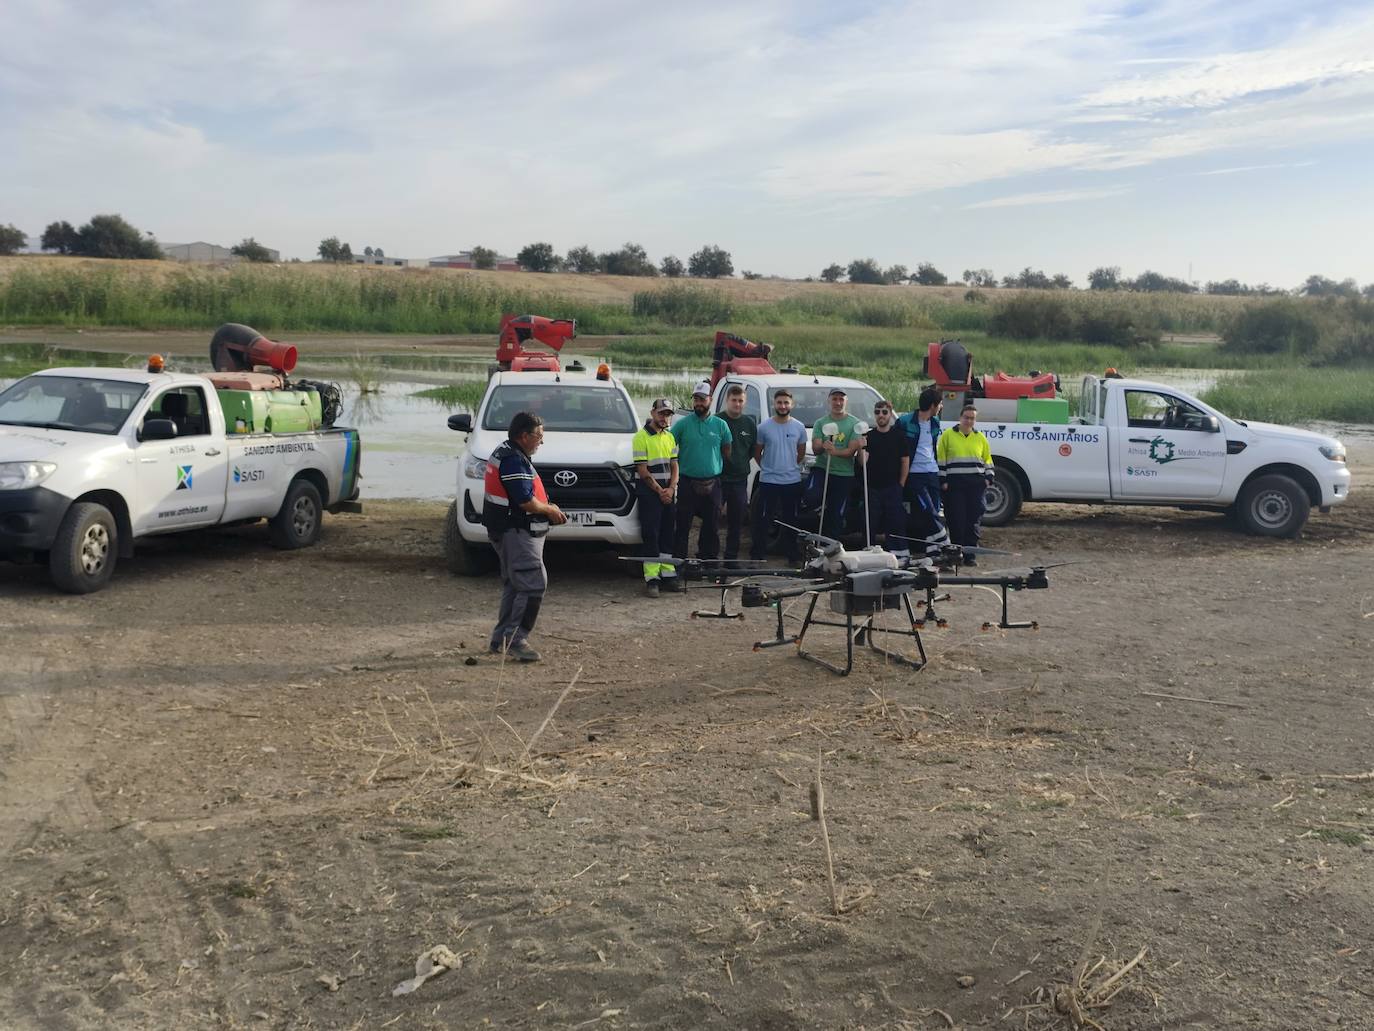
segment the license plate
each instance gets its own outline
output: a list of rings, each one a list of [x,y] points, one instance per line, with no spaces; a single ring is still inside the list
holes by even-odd
[[[569,525],[590,527],[595,526],[596,518],[596,513],[589,511],[571,511],[565,513]]]

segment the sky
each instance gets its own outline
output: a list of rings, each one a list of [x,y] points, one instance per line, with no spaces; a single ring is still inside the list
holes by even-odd
[[[164,242],[234,243],[249,236],[289,257],[311,258],[325,236],[417,259],[485,245],[508,255],[534,240],[607,251],[634,240],[656,260],[715,243],[732,253],[736,269],[798,278],[866,256],[884,265],[930,262],[955,279],[966,269],[1063,271],[1081,286],[1093,267],[1294,287],[1310,274],[1374,281],[1374,3],[1233,1],[864,3],[699,0],[691,6],[614,2],[451,0],[192,3],[161,0],[6,0],[0,7],[0,219],[37,237],[48,223],[116,212]]]

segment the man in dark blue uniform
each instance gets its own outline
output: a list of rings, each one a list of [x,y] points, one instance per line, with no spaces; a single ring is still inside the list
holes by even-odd
[[[502,594],[498,619],[490,640],[490,651],[526,662],[540,661],[541,656],[528,643],[528,634],[533,630],[547,585],[547,575],[542,558],[544,538],[550,526],[566,523],[566,516],[550,501],[530,458],[543,442],[543,419],[531,412],[518,412],[509,424],[508,439],[495,449],[488,460],[484,483],[483,523],[499,559]]]

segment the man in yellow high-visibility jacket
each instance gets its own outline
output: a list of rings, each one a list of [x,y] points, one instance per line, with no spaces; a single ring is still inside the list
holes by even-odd
[[[975,428],[977,411],[973,405],[966,405],[961,412],[957,426],[941,433],[937,443],[937,459],[942,488],[947,526],[950,538],[955,544],[977,546],[981,536],[981,521],[985,507],[984,498],[987,487],[995,473],[988,442],[984,434]],[[966,565],[977,565],[975,555],[967,555],[962,562]]]
[[[659,398],[652,403],[649,418],[633,438],[632,451],[637,474],[636,494],[642,537],[645,594],[658,598],[661,587],[671,592],[680,592],[684,589],[672,559],[677,511],[678,463],[679,450],[677,441],[669,429],[675,407],[668,398]]]

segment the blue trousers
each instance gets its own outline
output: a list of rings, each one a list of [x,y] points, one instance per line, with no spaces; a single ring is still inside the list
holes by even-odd
[[[906,533],[907,514],[903,504],[903,488],[895,483],[887,487],[869,489],[866,499],[870,533],[873,541],[883,534],[883,545],[886,551],[901,552],[910,550],[909,542],[892,535],[902,535]]]
[[[909,537],[928,540],[927,544],[912,542],[913,551],[933,551],[949,539],[942,514],[942,492],[938,473],[911,472],[908,477],[905,493],[909,506],[909,515],[906,533]]]
[[[758,496],[752,528],[751,558],[761,560],[766,557],[767,543],[774,521],[796,525],[803,484],[799,482],[788,484],[771,484],[760,481],[757,486]],[[795,531],[783,526],[780,530],[780,536],[788,563],[795,564],[799,559]]]
[[[950,478],[949,488],[945,493],[945,506],[949,527],[949,534],[954,543],[961,545],[977,546],[981,537],[981,521],[985,508],[986,481],[982,475],[964,475]]]
[[[672,558],[675,539],[676,503],[665,505],[655,493],[642,483],[636,485],[636,495],[640,521],[642,544],[642,554],[646,559],[651,557]],[[645,581],[676,576],[675,565],[644,561],[643,567]]]
[[[813,466],[807,482],[806,493],[808,505],[813,508],[819,508],[824,494],[825,510],[821,514],[818,529],[819,534],[838,539],[843,535],[845,526],[845,515],[854,477],[849,475],[830,474],[828,487],[826,483],[826,472],[822,469]]]

